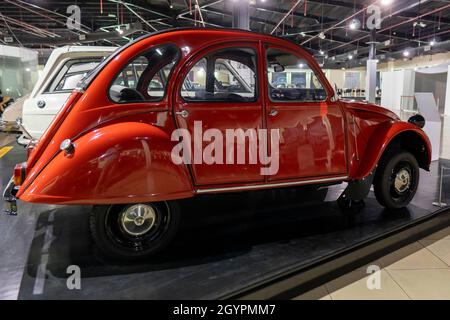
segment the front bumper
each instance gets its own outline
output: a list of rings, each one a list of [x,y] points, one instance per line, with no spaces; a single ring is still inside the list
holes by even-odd
[[[17,215],[17,200],[16,195],[19,189],[19,187],[14,185],[14,181],[12,176],[9,182],[3,193],[4,201],[4,213],[8,215]]]

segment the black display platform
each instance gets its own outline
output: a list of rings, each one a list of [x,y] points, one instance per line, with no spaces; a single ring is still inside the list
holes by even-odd
[[[312,193],[302,188],[200,197],[194,200],[183,200],[183,220],[182,229],[172,247],[158,257],[141,264],[119,264],[103,261],[93,249],[88,230],[87,217],[90,207],[69,206],[64,208],[19,203],[20,217],[0,216],[0,243],[5,250],[0,253],[0,297],[27,299],[214,299],[237,298],[288,298],[317,283],[318,279],[312,276],[297,283],[301,272],[312,274],[311,268],[317,268],[316,275],[331,276],[330,269],[319,271],[324,264],[367,246],[378,243],[379,249],[383,249],[383,238],[390,249],[396,246],[386,238],[392,234],[432,220],[439,222],[426,229],[415,230],[417,235],[446,225],[448,220],[434,214],[438,209],[431,205],[437,194],[439,163],[434,163],[432,173],[422,172],[422,183],[415,201],[407,209],[397,212],[389,212],[380,207],[371,194],[364,210],[355,216],[341,212],[335,202],[343,187],[339,186]],[[66,283],[69,275],[66,271],[71,264],[81,267],[81,290],[68,290]],[[3,186],[9,174],[4,170],[23,156],[17,146],[10,154],[0,160]],[[345,267],[357,263],[362,257],[347,258]],[[336,269],[344,268],[344,264],[338,263]],[[447,187],[450,179],[444,178]]]

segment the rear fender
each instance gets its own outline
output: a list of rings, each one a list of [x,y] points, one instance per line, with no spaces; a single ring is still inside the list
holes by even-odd
[[[194,193],[192,183],[188,170],[185,165],[177,166],[171,161],[171,152],[174,145],[169,135],[158,127],[143,123],[128,122],[115,124],[95,129],[75,140],[75,152],[67,157],[63,152],[58,152],[55,156],[43,169],[24,191],[20,190],[17,196],[24,201],[57,204],[116,204],[169,200],[192,197]]]
[[[388,148],[395,147],[400,147],[409,151],[415,156],[419,164],[422,169],[429,170],[431,161],[431,146],[430,141],[424,131],[413,125],[405,122],[389,122],[381,125],[375,130],[369,139],[364,152],[360,157],[360,165],[353,170],[350,174],[351,180],[359,180],[369,176],[376,168],[381,158]]]

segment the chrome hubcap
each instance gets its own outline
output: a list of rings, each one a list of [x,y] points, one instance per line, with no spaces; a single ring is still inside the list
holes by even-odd
[[[122,213],[121,219],[121,223],[123,230],[127,233],[132,236],[141,236],[145,234],[151,230],[155,224],[156,218],[156,214],[155,210],[152,206],[148,205],[140,204],[130,206],[130,207]]]
[[[409,189],[411,185],[411,176],[410,172],[406,169],[401,169],[397,174],[395,178],[395,184],[394,182],[395,190],[399,193],[403,193],[409,190]]]

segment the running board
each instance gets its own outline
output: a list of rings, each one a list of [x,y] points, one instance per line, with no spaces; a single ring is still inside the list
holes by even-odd
[[[276,188],[289,187],[307,185],[328,183],[333,182],[339,182],[339,181],[343,182],[348,180],[348,176],[343,176],[339,177],[321,179],[307,180],[303,181],[291,182],[279,183],[269,184],[255,185],[235,187],[212,188],[210,189],[197,189],[195,193],[199,194],[217,193],[228,192],[242,191],[255,190]]]

